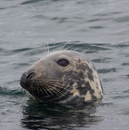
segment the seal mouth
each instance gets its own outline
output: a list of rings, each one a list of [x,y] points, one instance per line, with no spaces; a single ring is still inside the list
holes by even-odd
[[[59,81],[52,80],[48,79],[50,80],[44,79],[45,80],[41,79],[43,80],[35,79],[33,78],[34,74],[35,73],[30,73],[28,74],[24,73],[21,78],[20,82],[21,86],[29,92],[32,96],[33,97],[37,100],[44,102],[59,102],[61,100],[65,99],[69,94],[69,88],[61,82]]]

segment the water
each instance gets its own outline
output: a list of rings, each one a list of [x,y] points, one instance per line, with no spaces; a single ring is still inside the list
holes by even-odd
[[[94,130],[98,129],[103,130],[129,130],[129,88],[128,84],[129,74],[129,19],[129,0],[124,0],[120,1],[116,0],[68,0],[16,0],[1,0],[0,7],[0,100],[0,130],[28,130],[26,129],[44,130],[49,129],[54,130],[58,130],[62,129],[67,130],[83,130],[87,129]],[[86,54],[88,58],[90,58],[98,70],[103,86],[105,94],[101,103],[86,106],[82,105],[73,106],[66,106],[43,104],[37,102],[30,98],[20,87],[19,82],[21,75],[26,69],[48,51],[48,44],[50,51],[59,50],[67,43],[64,49],[75,50]]]

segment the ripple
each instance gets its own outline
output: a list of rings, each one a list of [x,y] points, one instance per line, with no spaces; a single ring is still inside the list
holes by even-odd
[[[99,29],[106,28],[104,26],[90,26],[91,29]]]
[[[103,57],[105,58],[97,59],[93,59],[92,62],[99,63],[110,63],[110,60],[113,58]]]
[[[15,89],[11,90],[6,87],[0,87],[0,95],[5,96],[24,96],[22,89]]]
[[[115,68],[110,68],[108,69],[100,69],[99,68],[98,73],[104,73],[102,74],[112,72],[117,72],[117,69]]]
[[[23,52],[35,49],[33,48],[19,48],[21,49],[16,49],[12,51],[15,52],[13,53],[22,52],[25,51]]]
[[[129,21],[129,15],[125,15],[127,16],[124,16],[114,19],[114,21],[120,23],[124,23]]]
[[[67,22],[65,21],[69,18],[63,17],[55,17],[50,20],[57,20],[58,22],[59,23]]]
[[[128,66],[129,64],[129,63],[122,63],[123,66]]]
[[[27,0],[29,1],[22,2],[21,5],[25,5],[35,3],[42,1],[44,0]]]

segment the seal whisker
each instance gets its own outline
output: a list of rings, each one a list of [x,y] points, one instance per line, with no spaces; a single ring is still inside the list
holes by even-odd
[[[67,92],[61,94],[56,98],[54,99],[58,100],[56,99],[61,99],[62,97],[66,97],[67,96]]]
[[[44,87],[48,93],[49,92],[53,97],[53,93],[48,89],[48,86],[44,86]]]
[[[46,88],[46,87],[40,87],[40,90],[42,88],[42,90],[48,95],[46,96],[50,96]]]
[[[60,85],[63,83],[57,80],[48,80],[46,83],[44,80],[44,83],[51,84],[51,85],[55,84]]]
[[[60,94],[58,91],[58,90],[53,89],[49,89],[49,91],[51,91],[54,95],[59,96]]]
[[[65,49],[63,48],[71,41],[67,41],[63,46],[61,49],[61,50]]]
[[[48,87],[49,89],[50,86],[53,87],[63,88],[62,84],[56,81],[52,82],[54,81],[45,82],[45,80],[43,83],[39,81],[38,81],[40,85],[41,86]]]
[[[35,88],[34,90],[35,87],[38,94],[41,95],[42,92],[43,95],[46,94],[48,98],[49,97],[56,95],[57,96],[50,101],[53,101],[59,99],[63,97],[66,97],[67,96],[67,92],[70,90],[68,88],[63,86],[62,83],[57,80],[50,80],[46,82],[46,81],[41,82],[40,80],[34,80],[34,82],[33,80],[31,84],[32,88],[32,91],[35,91]],[[32,86],[36,86],[34,87]],[[64,90],[61,90],[62,89]]]
[[[49,86],[48,91],[51,91],[49,92],[53,93],[57,96],[61,95],[60,94],[58,90],[52,86]]]
[[[48,92],[52,95],[56,94],[58,97],[59,95],[60,94],[57,95],[56,88],[55,90],[55,85],[53,85],[49,83],[43,82],[45,83],[40,83],[40,89],[44,89],[41,91],[45,91],[45,92],[49,97],[50,95],[49,96]],[[43,87],[42,88],[42,86],[43,86]]]
[[[44,95],[45,92],[47,95],[48,97],[49,95],[45,88],[43,87],[41,87],[43,86],[39,84],[38,81],[35,81],[35,83],[37,87],[36,86],[37,90],[37,94],[38,92],[40,96],[40,92]]]
[[[46,54],[49,53],[49,46],[48,41],[46,45],[45,44],[45,49],[44,49]]]
[[[48,93],[48,92],[53,95],[53,94],[49,89],[50,85],[46,83],[43,83],[43,85],[40,84],[40,85],[43,90],[44,91],[46,92],[44,93]],[[49,93],[48,96],[50,96]],[[42,88],[42,86],[43,86],[43,87]]]
[[[54,94],[59,94],[56,96],[61,96],[59,95],[65,96],[65,92],[64,94],[63,91],[61,91],[58,87],[58,89],[54,87],[50,87],[53,89],[51,89],[52,91],[55,90],[53,91],[57,93]],[[65,90],[66,90],[66,89],[65,88]]]
[[[48,52],[49,54],[49,45],[47,41],[47,46]]]
[[[49,83],[45,83],[46,86],[47,84],[48,88],[50,86],[58,88],[63,88],[64,89],[63,85],[61,85],[63,84],[56,81],[52,82],[54,81],[50,81]]]
[[[48,87],[47,86],[47,91],[50,91],[48,92],[53,93],[57,95],[58,97],[60,93],[59,94],[59,90],[56,89],[54,85],[46,84]]]
[[[39,90],[41,89],[39,87],[38,85],[36,89],[38,94],[40,95],[40,92],[43,92]]]
[[[62,86],[64,85],[60,85],[62,84],[56,81],[51,81],[48,83],[44,82],[43,85],[45,87],[46,91],[50,92],[52,95],[53,93],[57,95],[57,96],[61,95],[65,96],[64,93],[59,89],[63,88],[63,90],[67,91],[65,90],[69,91],[70,90],[65,87]],[[43,83],[39,84],[42,86],[41,84]],[[51,84],[50,85],[50,83],[51,83]],[[54,84],[53,85],[53,83],[54,83]],[[47,87],[46,88],[46,86],[47,86]]]

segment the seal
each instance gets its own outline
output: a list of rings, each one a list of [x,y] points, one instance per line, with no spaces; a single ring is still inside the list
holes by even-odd
[[[57,51],[49,53],[45,55],[31,66],[26,72],[22,74],[22,76],[20,80],[20,85],[30,93],[34,99],[47,103],[53,103],[70,104],[74,104],[82,102],[92,102],[102,98],[103,96],[103,89],[97,72],[94,66],[91,62],[84,54],[74,51],[66,50],[62,50],[64,51]]]

